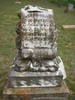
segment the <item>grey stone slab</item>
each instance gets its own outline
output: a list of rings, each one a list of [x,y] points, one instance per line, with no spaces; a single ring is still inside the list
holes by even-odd
[[[4,95],[6,99],[7,96],[7,100],[68,100],[69,92],[68,88],[64,81],[63,80],[61,87],[56,87],[52,88],[50,87],[46,88],[48,87],[41,88],[43,87],[37,88],[39,87],[35,87],[33,88],[31,87],[27,88],[29,87],[25,88],[9,88],[8,83],[6,86],[4,90]]]
[[[15,78],[19,77],[19,78],[23,77],[27,78],[25,77],[51,77],[55,76],[58,77],[62,77],[62,72],[58,70],[59,71],[53,72],[27,72],[29,71],[22,72],[18,72],[13,69],[15,68],[12,68],[10,72],[9,77],[14,77],[12,78],[17,77]]]
[[[54,72],[50,73],[52,72],[18,72],[14,71],[13,67],[10,72],[9,77],[10,87],[51,87],[60,86],[62,82],[63,76],[61,72],[59,71],[52,73]]]

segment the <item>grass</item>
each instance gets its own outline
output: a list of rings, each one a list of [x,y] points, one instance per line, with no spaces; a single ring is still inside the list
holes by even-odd
[[[20,0],[21,2],[21,4],[17,4],[14,2],[18,0],[0,0],[0,95],[2,95],[2,93],[6,78],[14,57],[15,57],[16,51],[16,47],[15,42],[16,34],[15,30],[16,24],[19,20],[17,16],[17,14],[20,9],[21,8],[28,4],[37,5],[47,8],[52,8],[54,11],[54,17],[58,30],[59,30],[58,35],[58,55],[60,55],[64,62],[65,68],[67,73],[67,77],[66,81],[71,93],[74,94],[75,94],[75,32],[74,30],[68,31],[64,31],[61,26],[64,24],[75,24],[75,11],[73,12],[68,13],[64,13],[64,11],[65,7],[59,8],[57,6],[50,3],[50,0]]]

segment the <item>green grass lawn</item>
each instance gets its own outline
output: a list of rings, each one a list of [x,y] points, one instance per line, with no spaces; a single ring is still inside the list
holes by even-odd
[[[20,0],[21,2],[21,4],[16,4],[15,1],[17,0],[0,0],[0,95],[2,95],[2,91],[5,83],[8,72],[10,68],[10,66],[12,63],[16,53],[16,47],[15,42],[16,34],[15,30],[16,24],[17,23],[19,19],[18,20],[17,14],[21,7],[23,7],[28,4],[37,5],[47,8],[52,8],[54,11],[54,17],[58,30],[59,30],[58,35],[58,55],[60,55],[64,62],[65,68],[67,73],[67,77],[66,81],[71,93],[74,94],[75,94],[75,30],[65,31],[63,30],[61,26],[64,24],[75,24],[75,11],[68,13],[64,13],[64,11],[65,7],[59,8],[58,9],[57,5],[54,5],[50,3],[50,0]]]

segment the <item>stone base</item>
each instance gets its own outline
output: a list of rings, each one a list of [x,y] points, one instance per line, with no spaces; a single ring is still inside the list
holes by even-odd
[[[15,87],[16,88],[9,88],[9,84],[6,85],[4,91],[3,90],[4,96],[5,99],[3,100],[68,100],[69,91],[64,81],[63,80],[61,87],[53,87],[55,88],[47,87],[29,87],[21,88],[23,87],[19,88]]]
[[[11,68],[11,70],[9,74],[9,86],[12,87],[18,87],[18,88],[22,87],[26,88],[24,87],[52,87],[61,86],[62,81],[63,77],[62,72],[61,71],[51,72],[18,72],[13,69],[15,68]]]

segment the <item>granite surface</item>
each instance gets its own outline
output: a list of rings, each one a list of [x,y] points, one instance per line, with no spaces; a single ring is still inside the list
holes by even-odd
[[[62,83],[61,87],[53,87],[55,88],[47,87],[43,87],[45,88],[39,87],[41,88],[36,87],[32,88],[34,87],[29,87],[25,88],[27,87],[23,88],[9,88],[9,85],[7,84],[4,90],[4,94],[5,100],[68,100],[69,92],[68,88],[67,87],[67,86],[63,80]]]

